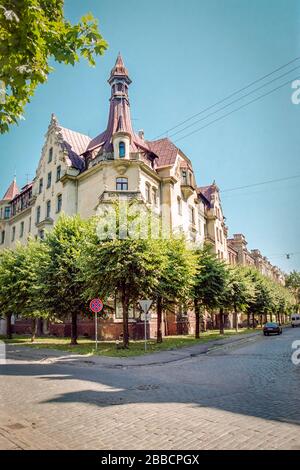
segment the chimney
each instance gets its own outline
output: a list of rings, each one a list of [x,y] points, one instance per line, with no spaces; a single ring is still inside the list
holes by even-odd
[[[143,140],[144,140],[144,130],[139,130],[138,133],[139,137]]]

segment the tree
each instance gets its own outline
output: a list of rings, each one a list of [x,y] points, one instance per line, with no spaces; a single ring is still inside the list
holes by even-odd
[[[184,238],[172,238],[170,239],[160,239],[155,242],[158,246],[158,250],[161,250],[163,258],[160,271],[159,280],[155,293],[157,309],[157,342],[162,343],[162,332],[161,328],[163,311],[177,303],[186,303],[190,298],[193,285],[193,281],[196,270],[196,257],[194,253],[188,249]]]
[[[210,249],[206,247],[202,250],[197,251],[198,262],[198,266],[194,282],[194,290],[193,294],[196,324],[195,333],[195,337],[199,339],[200,333],[200,317],[203,313],[205,309],[213,309],[220,308],[220,332],[224,332],[223,316],[222,303],[226,285],[227,273],[225,264],[217,259],[215,255],[210,253]]]
[[[79,313],[83,313],[88,310],[88,306],[83,298],[83,294],[85,287],[81,274],[79,264],[80,259],[84,254],[86,245],[93,232],[91,222],[84,221],[78,216],[68,217],[64,215],[59,219],[51,232],[47,234],[44,242],[45,250],[42,268],[39,272],[37,290],[39,298],[45,310],[57,318],[65,320],[66,318],[71,317],[71,345],[77,345],[77,318]]]
[[[44,247],[36,241],[30,240],[27,246],[17,245],[14,250],[6,249],[0,253],[0,313],[6,317],[7,321],[7,337],[11,339],[12,335],[11,321],[12,313],[16,316],[31,317],[35,324],[35,319],[39,316],[45,316],[45,312],[41,303],[40,305],[36,290],[38,271],[38,266],[40,266],[40,262],[44,255]]]
[[[123,348],[129,348],[129,330],[128,326],[129,308],[142,298],[151,296],[157,287],[162,259],[161,254],[156,243],[149,239],[129,239],[98,240],[94,240],[86,251],[82,260],[82,276],[86,285],[85,298],[89,299],[96,296],[100,296],[105,301],[120,294],[123,314]]]
[[[95,65],[95,55],[102,55],[108,46],[98,30],[98,22],[90,13],[81,18],[77,24],[73,24],[65,18],[63,8],[64,0],[2,0],[0,7],[0,86],[0,121],[0,133],[8,132],[10,124],[17,123],[22,116],[25,105],[29,102],[38,85],[46,82],[48,75],[54,69],[48,64],[51,58],[60,63],[73,65],[82,57],[86,58],[90,65]]]
[[[297,307],[298,312],[299,312],[300,304],[300,272],[293,270],[286,278],[286,287],[291,291],[295,298],[296,299]]]
[[[241,267],[230,267],[228,270],[228,276],[227,281],[226,292],[224,298],[224,303],[228,308],[232,308],[234,312],[234,322],[236,331],[238,331],[238,312],[246,311],[254,297],[254,287],[253,283],[249,277],[246,273],[245,269]]]

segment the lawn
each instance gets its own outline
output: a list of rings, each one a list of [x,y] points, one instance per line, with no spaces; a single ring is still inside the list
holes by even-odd
[[[218,330],[213,330],[201,334],[201,339],[195,339],[193,335],[179,336],[168,336],[163,339],[163,343],[159,344],[153,339],[147,341],[147,352],[144,351],[144,340],[130,341],[130,348],[126,350],[118,349],[115,341],[99,341],[98,346],[98,350],[95,349],[95,341],[84,338],[79,338],[77,346],[70,346],[70,338],[46,337],[40,337],[36,338],[35,342],[31,343],[31,336],[20,336],[16,335],[10,340],[0,337],[5,343],[27,346],[38,349],[53,349],[85,355],[94,355],[116,357],[124,357],[137,356],[164,350],[171,350],[187,346],[192,346],[196,344],[200,344],[214,340],[228,337],[238,334],[233,330],[225,330],[225,334],[221,336]],[[246,328],[239,331],[239,334],[251,333],[256,330]]]

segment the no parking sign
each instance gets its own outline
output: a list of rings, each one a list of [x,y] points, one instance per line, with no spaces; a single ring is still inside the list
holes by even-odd
[[[101,299],[97,298],[94,299],[90,301],[90,309],[94,314],[95,312],[95,335],[96,351],[98,348],[98,321],[97,323],[98,316],[97,314],[103,310],[103,302]]]

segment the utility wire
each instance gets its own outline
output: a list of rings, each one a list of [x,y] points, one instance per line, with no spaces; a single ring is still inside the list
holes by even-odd
[[[228,95],[224,98],[209,106],[197,113],[189,117],[183,121],[172,127],[168,129],[163,133],[159,134],[154,140],[169,133],[171,131],[177,128],[193,119],[198,116],[208,111],[219,104],[221,104],[239,93],[249,88],[259,82],[288,66],[293,63],[294,63],[300,59],[300,56],[279,67],[265,75],[253,81],[247,85],[239,89]]]
[[[247,185],[235,187],[222,190],[219,191],[221,192],[227,192],[239,190],[248,188],[260,186],[273,183],[290,180],[298,178],[300,178],[300,175],[296,175],[292,176],[286,177],[281,178],[263,181],[264,182],[255,183]]]
[[[195,125],[200,122],[201,122],[211,116],[216,114],[232,105],[239,101],[240,101],[259,90],[267,86],[294,71],[297,69],[299,69],[300,65],[298,65],[298,66],[279,76],[273,79],[258,87],[244,95],[230,102],[218,109],[212,112],[198,120],[171,134],[169,137],[172,137]]]
[[[289,84],[293,81],[298,79],[298,77],[295,78],[286,82],[264,94],[259,96],[252,100],[251,100],[243,105],[217,118],[203,126],[179,138],[173,142],[177,142],[189,136],[194,134],[211,125],[232,114],[261,99],[280,89]]]

